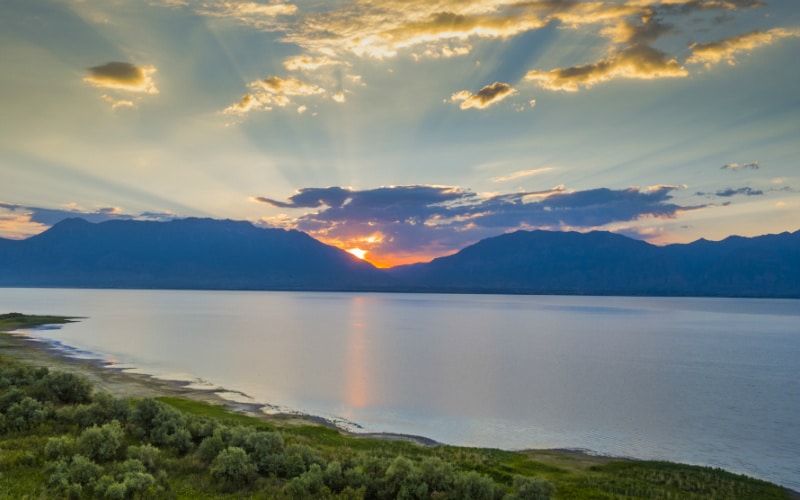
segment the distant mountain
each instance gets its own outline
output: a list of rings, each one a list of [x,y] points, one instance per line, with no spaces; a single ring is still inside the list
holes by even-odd
[[[362,289],[384,284],[387,277],[371,265],[339,249],[325,245],[302,232],[258,228],[247,222],[190,218],[165,222],[115,220],[96,224],[80,219],[66,219],[39,235],[23,240],[0,240],[0,286],[89,287],[110,288],[176,288],[221,289],[334,290]]]
[[[776,297],[800,297],[800,231],[752,238],[731,237],[719,242],[700,240],[690,244],[677,244],[661,247],[608,232],[578,233],[574,232],[518,231],[478,242],[451,256],[436,259],[429,263],[397,267],[388,271],[399,283],[417,291],[503,293],[620,295],[674,295]]]
[[[431,292],[623,295],[672,295],[774,297],[800,297],[800,231],[752,238],[731,237],[719,242],[699,241],[660,247],[609,232],[580,232],[520,231],[481,241],[454,254],[425,263],[380,270],[339,249],[321,243],[302,232],[258,228],[247,222],[204,219],[184,219],[167,222],[127,221],[119,220],[93,224],[80,219],[67,219],[39,235],[21,241],[0,239],[0,286],[213,289],[397,291]]]

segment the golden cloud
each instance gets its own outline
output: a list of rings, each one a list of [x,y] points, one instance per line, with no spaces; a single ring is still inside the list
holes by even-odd
[[[597,84],[619,78],[632,79],[647,79],[684,77],[688,75],[688,71],[679,64],[677,60],[658,50],[647,45],[635,45],[612,55],[608,58],[588,65],[555,69],[547,72],[532,70],[525,75],[525,80],[537,82],[540,87],[549,90],[556,90],[572,92],[578,91],[581,87],[589,88]]]
[[[276,95],[293,96],[306,96],[325,93],[324,89],[314,84],[306,82],[292,77],[285,79],[273,76],[268,78],[251,83],[251,87],[260,88],[268,92]]]
[[[237,103],[235,103],[223,110],[223,113],[228,114],[243,115],[254,109],[262,109],[266,107],[252,94],[249,93],[242,96],[241,100]]]
[[[239,1],[216,1],[214,2],[204,2],[201,8],[197,9],[198,14],[209,16],[234,19],[243,24],[260,29],[271,30],[280,26],[276,18],[280,16],[288,16],[297,13],[297,6],[293,4],[281,3],[264,4],[255,2]]]
[[[454,93],[451,97],[451,101],[455,102],[460,101],[460,108],[464,110],[472,108],[484,109],[503,100],[508,97],[518,92],[508,84],[500,82],[496,82],[482,88],[478,93],[473,94],[466,90],[464,90]]]
[[[123,91],[154,94],[159,92],[153,81],[152,76],[157,70],[154,66],[137,66],[133,64],[125,62],[110,62],[99,66],[92,67],[88,69],[89,74],[83,80],[89,83],[96,87]]]
[[[240,101],[229,106],[222,111],[225,114],[230,114],[242,116],[254,110],[271,110],[273,106],[284,107],[293,104],[292,97],[306,97],[325,94],[326,90],[320,86],[291,77],[284,79],[274,76],[262,80],[257,80],[247,85],[252,91],[243,95]],[[300,104],[297,111],[302,114],[308,107]],[[340,93],[343,102],[344,96],[341,92],[333,96],[335,101]]]
[[[304,71],[312,71],[324,66],[335,65],[340,63],[326,56],[316,57],[305,55],[300,55],[287,59],[284,63],[285,68],[290,71],[295,71],[299,70]]]
[[[703,44],[691,44],[692,55],[687,59],[687,63],[694,64],[703,64],[708,67],[723,61],[731,65],[736,65],[736,57],[739,53],[750,51],[759,47],[771,44],[780,39],[800,36],[800,29],[790,30],[782,28],[775,28],[765,32],[757,31],[714,42]]]

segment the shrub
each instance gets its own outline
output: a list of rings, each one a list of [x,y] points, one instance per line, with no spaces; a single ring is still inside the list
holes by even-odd
[[[73,455],[76,447],[74,438],[66,436],[61,437],[49,438],[44,449],[44,456],[49,460],[56,460],[69,457]]]
[[[191,447],[191,435],[186,428],[186,420],[180,412],[162,403],[152,399],[144,399],[137,402],[129,416],[129,422],[135,435],[156,445],[164,445],[176,447],[180,451],[189,451],[185,448]]]
[[[218,456],[221,451],[225,449],[225,444],[219,431],[215,431],[213,435],[204,439],[199,446],[197,451],[197,455],[204,463],[209,464]]]
[[[129,459],[136,459],[140,461],[146,469],[152,471],[156,469],[160,460],[161,450],[149,444],[145,444],[141,446],[129,446],[127,450],[127,455]]]
[[[312,464],[308,471],[288,482],[284,489],[285,493],[292,499],[307,499],[322,498],[330,496],[330,490],[324,485],[323,472],[318,464]]]
[[[35,383],[33,391],[40,400],[66,404],[72,404],[87,403],[90,401],[92,389],[91,383],[84,377],[72,373],[59,371],[57,372],[48,372]]]
[[[67,473],[70,483],[74,483],[83,486],[93,486],[94,482],[101,476],[102,468],[90,459],[82,455],[75,455],[68,467]]]
[[[229,447],[218,454],[210,468],[210,472],[213,477],[221,481],[224,486],[234,488],[241,487],[249,482],[251,475],[255,473],[256,468],[242,448],[236,447]]]
[[[474,471],[460,472],[455,475],[454,488],[452,498],[467,500],[491,500],[498,496],[502,496],[494,482],[489,478]]]
[[[11,429],[20,430],[27,430],[35,428],[42,424],[52,412],[52,408],[30,397],[26,396],[17,403],[12,404],[9,408],[6,415],[6,426]]]
[[[105,462],[114,459],[119,451],[124,438],[124,433],[118,421],[113,421],[100,427],[94,426],[83,431],[79,439],[79,447],[84,454],[89,457],[100,462]]]
[[[250,454],[259,471],[266,474],[273,473],[277,474],[283,470],[286,460],[284,450],[284,440],[280,434],[273,432],[258,432],[251,436],[246,448]]]
[[[554,491],[553,485],[548,481],[542,478],[535,477],[515,476],[513,482],[515,493],[506,497],[510,500],[549,500]]]

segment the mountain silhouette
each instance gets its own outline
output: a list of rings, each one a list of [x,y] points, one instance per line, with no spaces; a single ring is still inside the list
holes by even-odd
[[[0,286],[130,288],[221,289],[484,293],[770,297],[800,297],[800,231],[749,238],[734,236],[718,242],[699,240],[693,243],[657,246],[617,234],[598,231],[588,233],[541,231],[520,231],[485,239],[452,255],[424,263],[381,270],[341,250],[321,243],[302,232],[256,227],[248,222],[191,218],[165,222],[117,220],[94,224],[81,219],[66,219],[41,234],[22,240],[0,239]]]
[[[151,288],[318,290],[359,289],[381,283],[385,277],[372,265],[336,248],[321,243],[302,232],[259,228],[248,222],[190,218],[166,222],[115,220],[94,224],[76,218],[64,220],[41,234],[20,241],[0,240],[0,286]]]
[[[800,297],[800,231],[752,238],[731,237],[719,242],[701,240],[688,244],[674,244],[661,247],[613,233],[596,231],[587,233],[540,231],[519,231],[481,241],[450,256],[435,259],[429,263],[396,267],[388,271],[401,283],[420,291],[494,293],[578,294],[605,295],[675,295],[777,297]]]

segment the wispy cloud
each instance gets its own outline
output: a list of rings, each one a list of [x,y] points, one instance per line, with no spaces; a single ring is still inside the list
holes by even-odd
[[[497,183],[506,182],[519,179],[521,178],[533,176],[552,171],[555,169],[552,167],[543,167],[541,168],[519,171],[503,176],[495,177],[491,179],[492,182]]]
[[[793,29],[775,28],[765,32],[756,31],[722,40],[703,44],[694,43],[690,47],[692,53],[686,62],[690,64],[703,64],[708,67],[723,61],[735,66],[737,56],[743,53],[751,51],[759,47],[771,44],[783,38],[800,37],[800,29]]]
[[[738,171],[741,170],[756,170],[760,169],[760,163],[757,161],[743,164],[735,163],[728,163],[719,168],[722,170]]]
[[[757,196],[764,195],[764,192],[762,190],[758,190],[748,187],[742,187],[740,188],[728,188],[716,191],[714,195],[721,197],[731,197],[736,195]]]

